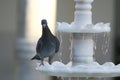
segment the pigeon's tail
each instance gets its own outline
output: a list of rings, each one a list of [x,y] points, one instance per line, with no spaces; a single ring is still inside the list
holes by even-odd
[[[33,60],[36,58],[34,57],[32,58],[30,59]]]
[[[37,55],[36,55],[32,58],[31,59],[31,60],[38,59],[36,60],[41,60],[39,56]]]

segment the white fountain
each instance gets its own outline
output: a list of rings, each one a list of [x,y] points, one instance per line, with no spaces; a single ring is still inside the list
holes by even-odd
[[[91,3],[94,1],[92,0],[73,0],[76,2],[75,9],[76,7],[74,22],[73,22],[70,24],[64,22],[60,23],[58,23],[57,28],[58,31],[63,32],[71,33],[73,37],[72,42],[72,61],[67,64],[63,64],[62,62],[56,61],[51,64],[53,65],[49,65],[48,62],[44,62],[45,65],[40,67],[38,62],[37,67],[36,69],[45,74],[50,76],[54,76],[71,77],[113,77],[120,76],[120,63],[119,65],[115,65],[115,64],[111,62],[107,62],[102,65],[101,66],[98,62],[94,61],[93,57],[94,53],[93,46],[94,48],[94,42],[92,38],[92,34],[95,33],[111,32],[110,31],[110,24],[108,23],[102,23],[92,24],[92,16],[91,7],[92,9]],[[84,39],[82,39],[81,35],[86,33],[86,36],[85,34]]]

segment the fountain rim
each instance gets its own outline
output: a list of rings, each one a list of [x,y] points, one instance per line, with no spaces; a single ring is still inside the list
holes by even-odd
[[[57,28],[57,31],[69,33],[101,33],[110,32],[111,31],[110,24],[111,23],[102,23],[104,22],[97,23],[93,25],[94,24],[88,24],[84,26],[79,26],[79,24],[75,24],[73,21],[71,24],[69,24],[65,22],[57,22],[56,28],[57,26],[56,30]]]
[[[102,65],[100,65],[96,62],[93,63],[98,65],[94,65],[96,66],[89,64],[91,65],[87,64],[83,64],[75,66],[70,66],[70,62],[71,63],[70,61],[67,65],[65,65],[62,63],[57,61],[58,63],[63,65],[65,66],[55,66],[56,63],[57,65],[56,61],[51,65],[50,66],[47,62],[43,62],[46,64],[43,66],[39,66],[39,63],[37,63],[37,65],[36,70],[37,70],[43,73],[44,74],[48,75],[49,76],[55,76],[70,77],[116,77],[120,76],[120,64],[116,65],[115,65],[111,62],[107,62]],[[111,65],[106,65],[108,63]]]

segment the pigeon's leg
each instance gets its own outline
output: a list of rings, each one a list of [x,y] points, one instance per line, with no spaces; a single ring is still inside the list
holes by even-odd
[[[41,59],[40,67],[42,64],[44,67],[44,62],[43,64],[44,59]]]
[[[48,60],[48,61],[51,66],[53,56],[50,56]]]

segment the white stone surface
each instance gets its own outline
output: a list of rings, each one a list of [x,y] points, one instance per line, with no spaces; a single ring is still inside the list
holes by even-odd
[[[100,63],[94,62],[91,64],[81,64],[76,66],[72,66],[72,62],[67,63],[69,64],[64,64],[60,62],[56,61],[51,64],[53,65],[50,65],[46,62],[44,62],[44,66],[39,66],[39,63],[37,63],[36,71],[37,70],[41,72],[50,76],[56,76],[71,77],[113,77],[120,76],[120,63],[119,65],[115,65],[111,62],[106,62],[106,63],[102,65],[98,64]]]

